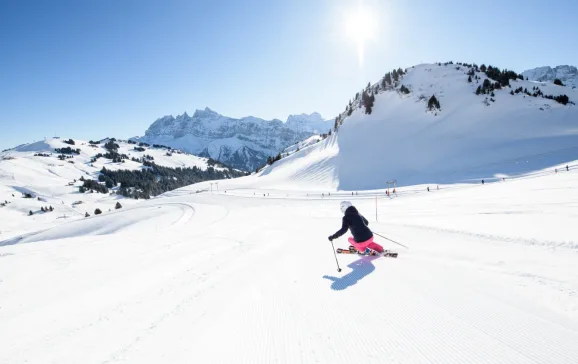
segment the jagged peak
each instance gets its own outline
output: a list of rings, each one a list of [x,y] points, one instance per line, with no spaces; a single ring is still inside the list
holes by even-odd
[[[206,108],[202,110],[200,109],[195,110],[194,115],[193,113],[193,118],[205,118],[218,117],[222,116],[222,115],[213,110],[208,107],[204,107]]]
[[[157,119],[155,122],[170,121],[176,120],[174,119],[176,118],[172,115],[166,115],[162,117]]]
[[[320,122],[324,121],[323,117],[318,112],[314,112],[310,114],[305,113],[299,114],[295,114],[289,115],[287,119],[287,123],[294,122]]]

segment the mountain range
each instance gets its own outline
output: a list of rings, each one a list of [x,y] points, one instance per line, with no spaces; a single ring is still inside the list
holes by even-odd
[[[132,138],[133,141],[164,145],[198,155],[212,158],[235,168],[248,171],[252,171],[266,163],[268,156],[275,156],[285,148],[291,145],[317,134],[327,133],[334,124],[334,120],[326,120],[318,113],[294,115],[290,115],[285,122],[277,119],[267,120],[251,116],[238,119],[224,116],[208,108],[202,110],[196,110],[191,117],[186,113],[175,116],[170,115],[157,119],[146,131],[144,136]]]
[[[569,87],[575,88],[578,84],[578,69],[574,66],[565,65],[561,65],[553,68],[549,66],[540,67],[525,71],[521,74],[530,81],[552,82],[556,79],[561,80],[563,84]]]

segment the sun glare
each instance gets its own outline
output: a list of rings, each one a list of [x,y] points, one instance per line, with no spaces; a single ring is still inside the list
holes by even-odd
[[[356,44],[360,66],[361,68],[363,66],[365,46],[369,41],[375,39],[377,31],[377,21],[375,13],[369,8],[365,6],[360,2],[359,2],[356,7],[350,9],[343,14],[344,18],[344,29],[346,36]]]

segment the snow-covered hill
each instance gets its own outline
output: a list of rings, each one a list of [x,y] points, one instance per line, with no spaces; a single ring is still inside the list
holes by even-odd
[[[264,164],[269,156],[277,155],[280,151],[286,147],[316,134],[326,133],[333,126],[334,120],[324,120],[319,113],[295,115],[289,116],[286,122],[275,120],[268,121],[254,117],[248,117],[237,119],[224,116],[206,107],[206,110],[196,110],[192,117],[185,113],[176,117],[166,116],[155,121],[142,137],[132,139],[152,144],[161,144],[184,150],[198,155],[207,156],[236,168],[252,171]]]
[[[141,160],[146,155],[154,158],[154,162],[159,165],[173,168],[180,167],[196,167],[202,170],[207,170],[208,159],[176,151],[169,152],[166,148],[147,148],[143,151],[134,150],[137,145],[116,141],[119,146],[118,152],[130,157],[122,163],[114,163],[111,159],[102,158],[92,161],[93,157],[100,153],[105,155],[104,141],[97,145],[91,145],[87,141],[75,140],[75,145],[65,144],[65,139],[54,138],[28,144],[0,153],[0,203],[4,203],[0,208],[0,240],[35,229],[46,228],[71,220],[82,219],[87,211],[91,216],[97,207],[105,213],[115,208],[116,203],[120,201],[122,206],[136,204],[136,200],[124,198],[116,194],[87,193],[83,194],[79,193],[79,188],[83,183],[80,178],[97,180],[99,172],[103,167],[109,170],[137,170],[145,168],[142,163],[131,160],[132,158]],[[60,160],[55,149],[68,147],[81,150],[79,155],[73,154],[73,158]],[[51,206],[55,211],[45,213],[40,209]],[[22,198],[26,193],[30,193],[34,198]],[[28,217],[30,210],[34,214]]]
[[[578,154],[578,108],[571,103],[564,105],[541,96],[533,97],[537,87],[543,95],[567,95],[570,101],[578,101],[578,90],[543,82],[511,80],[510,87],[494,90],[492,94],[476,95],[476,89],[484,84],[486,77],[483,72],[475,72],[472,82],[468,82],[469,66],[426,64],[409,68],[395,89],[376,93],[372,114],[367,115],[364,107],[356,107],[361,98],[354,102],[351,116],[345,118],[339,130],[324,141],[305,148],[269,166],[255,176],[241,179],[233,183],[272,188],[321,190],[356,190],[384,188],[387,181],[396,180],[398,185],[409,185],[431,183],[479,182],[483,179],[494,180],[512,174],[519,174],[575,159]],[[440,101],[441,110],[427,111],[427,102],[433,94]],[[409,95],[399,91],[402,85],[410,89]]]
[[[575,66],[563,65],[553,68],[548,66],[535,68],[530,70],[525,71],[522,73],[524,77],[531,81],[553,82],[556,79],[562,80],[563,84],[569,87],[574,87],[574,88],[578,86],[578,70]]]

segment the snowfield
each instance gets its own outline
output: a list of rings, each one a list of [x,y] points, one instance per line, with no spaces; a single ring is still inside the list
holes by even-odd
[[[0,247],[0,363],[275,363],[575,363],[578,356],[578,241],[574,227],[578,202],[578,169],[575,161],[571,170],[547,171],[491,184],[445,186],[439,190],[406,192],[389,198],[380,193],[376,222],[375,195],[366,192],[352,197],[343,191],[321,198],[290,189],[263,197],[263,190],[235,189],[235,180],[221,182],[220,193],[196,193],[197,185],[168,193],[163,196],[111,214],[88,218],[26,236],[20,243]],[[409,246],[408,250],[377,237],[384,246],[399,252],[398,259],[338,255],[343,272],[338,273],[327,237],[340,227],[339,202],[347,196],[369,220],[372,230]],[[335,242],[336,247],[348,248],[345,236]]]

